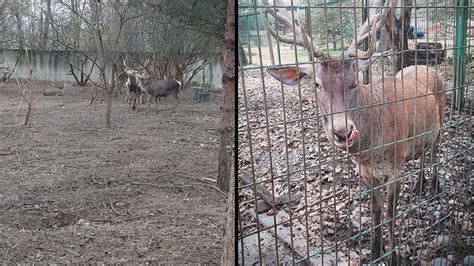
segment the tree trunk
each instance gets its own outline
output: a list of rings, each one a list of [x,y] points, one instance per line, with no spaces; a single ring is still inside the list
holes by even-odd
[[[393,57],[392,66],[393,70],[393,74],[395,74],[403,68],[408,66],[408,56],[405,54],[408,49],[408,41],[406,37],[408,32],[411,19],[412,0],[404,0],[403,7],[403,12],[399,18],[396,17],[394,7],[387,15],[387,19],[384,26],[382,30],[384,50],[392,49]]]
[[[227,15],[227,22],[225,28],[225,38],[224,42],[225,48],[223,53],[224,65],[223,78],[222,76],[223,86],[223,94],[220,112],[221,110],[220,129],[220,146],[218,160],[218,173],[217,184],[222,190],[227,191],[229,187],[230,171],[230,162],[232,159],[233,139],[234,125],[235,101],[235,51],[235,13],[235,4],[233,0],[228,0]]]
[[[110,128],[111,126],[111,111],[112,105],[113,91],[112,89],[108,89],[107,91],[106,108],[106,127]]]
[[[334,30],[329,31],[331,32],[331,38],[333,49],[334,50],[338,49],[337,48],[337,44],[336,35]]]
[[[52,18],[51,7],[51,0],[46,0],[47,11],[46,11],[42,35],[43,33],[42,40],[42,48],[47,50],[48,46],[49,24],[50,26]]]
[[[227,202],[226,216],[226,220],[223,243],[224,243],[223,252],[221,258],[221,265],[235,265],[235,250],[236,252],[235,245],[235,217],[236,219],[235,211],[235,178],[231,178],[229,184],[229,192]],[[231,177],[234,176],[235,171],[235,167],[232,161],[231,164]]]
[[[78,0],[72,0],[71,3],[71,9],[74,10],[73,14],[74,18],[73,23],[73,31],[74,41],[73,41],[75,49],[80,49],[80,37],[81,27],[80,29],[81,23],[81,19],[79,15],[78,15],[80,12],[80,4]]]
[[[32,107],[32,102],[30,103],[31,102],[27,102],[27,111],[25,115],[25,117],[24,124],[22,125],[26,126],[30,124],[30,119]],[[32,101],[32,99],[30,100]]]
[[[407,37],[411,22],[412,4],[412,0],[404,0],[403,3],[402,14],[400,19],[399,19],[401,27],[400,32],[401,30],[401,34],[400,45],[402,51],[408,51],[408,41]],[[400,57],[400,69],[408,66],[409,65],[408,52],[403,52]]]
[[[16,13],[15,14],[17,24],[18,32],[18,38],[19,50],[23,50],[24,46],[25,38],[24,39],[23,28],[23,22],[21,17],[19,13],[18,12]]]
[[[248,61],[246,55],[245,56],[245,51],[242,44],[240,40],[240,38],[238,38],[238,44],[239,62],[239,66],[244,66],[248,65]]]
[[[111,75],[110,84],[107,83],[106,88],[107,86],[107,91],[108,95],[107,100],[106,119],[106,126],[110,128],[111,126],[111,115],[112,103],[113,93],[116,85],[116,77],[115,79],[117,67],[116,63],[118,58],[118,56],[117,56],[114,61],[112,65]]]
[[[45,10],[41,9],[39,23],[38,22],[39,32],[42,33],[44,32],[44,11]],[[41,46],[43,41],[44,40],[40,39],[37,42],[37,44],[40,48]],[[33,23],[32,25],[33,27],[37,24]],[[42,4],[43,2],[45,0],[42,0]]]

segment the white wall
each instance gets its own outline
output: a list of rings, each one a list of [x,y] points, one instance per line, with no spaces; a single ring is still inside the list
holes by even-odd
[[[62,56],[46,51],[27,51],[33,67],[32,79],[44,81],[65,82],[70,82],[75,83],[75,79],[70,73],[70,65],[64,60]],[[27,62],[25,51],[20,51],[16,49],[11,49],[11,50],[0,51],[0,62],[4,57],[5,59],[4,63],[0,63],[0,67],[4,67],[9,66],[13,69],[17,56],[20,56],[17,68],[11,78],[28,78],[29,74],[29,68]],[[200,84],[204,79],[206,83],[218,88],[222,88],[222,63],[216,59],[212,63],[205,67],[204,71],[200,71],[192,80]],[[71,55],[70,59],[76,66],[80,66],[80,60]],[[88,61],[84,68],[84,72],[88,73],[93,65]],[[98,80],[98,71],[95,67],[92,76],[92,80]],[[74,72],[79,76],[79,71]],[[109,74],[110,69],[107,69]]]

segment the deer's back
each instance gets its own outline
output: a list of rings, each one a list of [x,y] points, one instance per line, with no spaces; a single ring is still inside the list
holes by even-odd
[[[444,86],[444,81],[436,72],[433,68],[424,66],[411,66],[400,71],[396,76],[398,92],[403,92],[405,116],[409,119],[405,119],[407,128],[406,136],[407,140],[406,159],[411,159],[413,155],[416,158],[422,154],[423,150],[437,144],[439,133],[438,129],[441,127],[443,117],[445,97]],[[400,74],[403,70],[403,76]]]
[[[420,67],[408,67],[403,70],[403,78],[399,73],[394,77],[386,77],[382,80],[375,81],[370,85],[361,86],[361,95],[363,106],[370,106],[369,108],[358,110],[361,114],[361,120],[357,121],[361,128],[372,128],[360,133],[360,151],[364,151],[356,160],[362,164],[367,164],[375,158],[381,158],[384,152],[383,158],[393,162],[393,156],[397,156],[400,161],[411,159],[413,155],[418,158],[424,149],[437,143],[439,132],[434,130],[441,128],[442,116],[444,109],[444,85],[443,81],[432,68]],[[357,153],[359,149],[355,144],[351,153]],[[373,147],[381,147],[383,144],[384,148],[373,150]],[[375,164],[384,163],[381,161]]]
[[[179,84],[177,81],[173,80],[159,80],[157,81],[151,81],[145,84],[146,90],[147,88],[147,93],[151,95],[156,97],[167,96],[171,94],[172,93],[177,93],[177,92],[179,88]]]

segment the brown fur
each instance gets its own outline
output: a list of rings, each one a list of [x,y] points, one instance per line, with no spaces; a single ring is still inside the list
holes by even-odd
[[[324,126],[328,139],[335,142],[336,146],[349,152],[358,172],[366,186],[373,189],[371,193],[372,203],[372,218],[373,226],[380,225],[382,204],[380,188],[375,188],[389,181],[394,181],[389,184],[386,217],[389,221],[389,239],[391,249],[395,247],[394,232],[394,220],[400,189],[400,184],[404,163],[412,158],[416,159],[421,157],[424,165],[424,152],[430,148],[433,159],[436,159],[436,151],[443,117],[445,97],[444,80],[430,67],[420,66],[416,67],[412,66],[401,70],[395,77],[386,77],[371,84],[365,85],[358,82],[354,63],[349,61],[338,61],[330,59],[318,66],[315,75],[318,99],[318,105],[321,113],[325,115]],[[282,75],[275,70],[266,70],[274,77],[286,84],[294,84],[298,78],[290,74],[295,73],[313,74],[310,68],[302,68],[298,70],[285,68]],[[372,238],[372,260],[379,259],[382,242],[382,235],[380,227],[375,229]],[[335,141],[334,135],[338,132],[344,135],[353,129],[359,130],[357,138],[349,145]],[[397,264],[397,256],[392,256],[390,264]],[[356,109],[351,112],[347,109]]]

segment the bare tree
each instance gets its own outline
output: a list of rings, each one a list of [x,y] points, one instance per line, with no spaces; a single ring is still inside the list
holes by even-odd
[[[48,49],[48,44],[49,28],[51,24],[52,20],[51,1],[52,0],[43,0],[41,1],[44,2],[46,6],[46,10],[45,12],[42,8],[41,13],[41,17],[42,19],[44,15],[44,23],[41,24],[42,30],[41,28],[42,33],[41,46],[44,49]]]
[[[234,174],[235,172],[233,156],[234,124],[235,100],[235,8],[235,2],[232,0],[228,0],[227,13],[227,22],[225,26],[225,37],[224,41],[225,47],[223,55],[225,64],[223,76],[224,90],[223,98],[221,106],[220,137],[220,143],[218,173],[218,184],[221,189],[225,189],[229,190],[226,213],[226,222],[224,230],[223,251],[221,258],[221,265],[235,265],[235,229],[234,225],[235,217],[235,181]]]
[[[401,53],[408,50],[408,43],[407,36],[410,25],[411,20],[412,4],[412,0],[401,0],[401,6],[398,7],[394,6],[391,7],[384,24],[381,30],[384,40],[382,42],[384,47],[381,49],[385,50],[389,50],[391,49],[393,53],[392,60],[393,73],[397,73],[399,71],[403,68],[409,65],[409,61],[406,57],[406,53]],[[398,18],[397,15],[396,8],[401,8],[402,11]]]
[[[221,265],[235,265],[235,250],[236,252],[235,243],[235,217],[236,219],[235,210],[235,178],[230,178],[226,212],[226,221],[224,230],[223,251],[221,258]],[[233,177],[235,172],[235,166],[232,160],[230,168],[231,169],[230,176]]]
[[[150,66],[147,70],[149,75],[156,79],[174,79],[179,80],[183,83],[183,88],[186,88],[194,77],[209,63],[215,58],[218,51],[219,45],[209,45],[210,40],[203,34],[193,30],[185,29],[170,23],[167,19],[159,14],[152,13],[143,17],[132,29],[127,29],[132,25],[128,25],[125,30],[130,37],[126,44],[126,48],[132,58],[136,61],[143,61],[143,51],[146,51],[146,57],[150,58]]]
[[[90,79],[91,81],[91,76],[93,71],[96,64],[92,63],[90,68],[87,71],[86,67],[88,62],[94,62],[98,59],[95,58],[90,60],[90,57],[81,56],[80,54],[75,53],[73,54],[77,56],[75,57],[80,61],[79,66],[78,66],[69,59],[69,57],[71,53],[66,54],[68,55],[63,56],[64,59],[68,64],[70,68],[69,75],[72,75],[79,86],[85,86]],[[76,68],[78,67],[80,68],[77,72]]]
[[[57,44],[68,48],[69,50],[84,56],[85,60],[90,60],[91,64],[97,68],[99,73],[99,79],[95,82],[91,81],[98,88],[106,92],[106,126],[111,127],[111,114],[113,93],[116,86],[116,77],[119,59],[123,53],[119,51],[122,38],[124,24],[139,16],[130,14],[130,9],[127,4],[119,2],[111,2],[103,3],[91,0],[87,4],[80,9],[75,5],[62,2],[63,6],[76,17],[80,18],[80,23],[85,25],[87,33],[92,43],[93,50],[96,57],[92,58],[90,54],[83,51],[77,48],[77,44],[68,39],[64,39],[60,32],[65,30],[59,25],[55,25],[56,39],[54,40]],[[88,73],[84,71],[84,68],[76,65],[70,64],[71,69],[75,69],[86,76],[90,80],[90,68]]]
[[[8,62],[6,62],[6,53],[4,48],[3,56],[2,61],[1,59],[0,64],[6,63],[7,65],[8,66],[0,67],[0,80],[4,82],[6,82],[12,75],[15,71],[17,67],[19,60],[20,57],[18,55],[16,58],[15,64],[12,69],[12,66],[11,68]]]
[[[218,185],[221,189],[226,191],[228,190],[230,174],[230,160],[232,160],[232,151],[234,127],[235,99],[235,21],[235,17],[234,13],[235,9],[235,3],[229,0],[227,10],[227,22],[225,26],[224,53],[223,54],[224,70],[222,79],[223,83],[223,93],[221,107],[220,132],[220,145],[218,161],[219,161],[218,172]]]
[[[30,125],[31,121],[31,114],[33,109],[33,105],[39,96],[40,95],[39,90],[32,80],[28,80],[27,83],[22,87],[20,84],[18,80],[16,80],[18,86],[22,92],[22,102],[26,102],[26,110],[25,117],[23,125]]]

